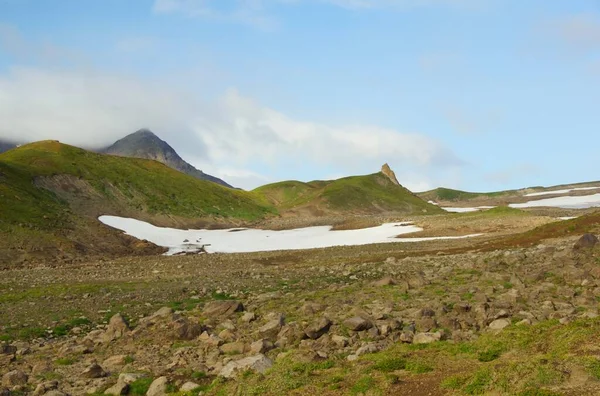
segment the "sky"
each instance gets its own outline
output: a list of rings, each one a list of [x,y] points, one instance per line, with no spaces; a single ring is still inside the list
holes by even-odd
[[[200,169],[247,190],[274,181],[293,179],[305,181],[374,173],[386,162],[394,169],[401,184],[416,192],[441,186],[474,191],[488,191],[600,179],[600,0],[126,0],[0,0],[0,139],[23,142],[51,139],[87,148],[99,148],[141,128],[148,128],[174,147],[184,159]]]

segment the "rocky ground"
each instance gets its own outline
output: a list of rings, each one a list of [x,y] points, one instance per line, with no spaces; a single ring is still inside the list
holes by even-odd
[[[530,247],[486,251],[477,247],[493,241],[490,236],[474,241],[450,241],[249,254],[131,258],[64,265],[58,269],[44,266],[2,271],[0,281],[0,395],[167,394],[193,395],[324,394],[376,395],[383,394],[439,395],[446,394],[520,394],[525,395],[600,394],[600,364],[598,302],[600,298],[600,246],[591,234],[582,239],[581,234],[544,240]]]

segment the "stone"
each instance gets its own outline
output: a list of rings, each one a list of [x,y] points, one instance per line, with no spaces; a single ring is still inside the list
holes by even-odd
[[[371,322],[361,317],[357,316],[344,320],[343,324],[351,330],[354,331],[358,331],[356,332],[367,330],[371,328],[373,326]]]
[[[432,332],[425,332],[423,333],[418,333],[414,335],[413,342],[415,344],[427,344],[435,342],[440,341],[442,337],[442,333],[440,332],[430,333]]]
[[[490,323],[488,327],[493,330],[501,330],[507,327],[511,324],[511,320],[504,318],[500,318],[502,319],[497,319]]]
[[[281,320],[277,319],[273,319],[258,329],[258,334],[263,338],[273,339],[272,338],[276,337],[280,330],[281,330],[282,324]]]
[[[226,300],[224,301],[213,301],[207,304],[204,308],[203,312],[204,316],[209,317],[228,317],[232,315],[237,312],[244,312],[244,307],[241,302],[234,300]]]
[[[202,332],[202,328],[199,324],[195,323],[190,323],[186,318],[181,318],[173,322],[173,333],[175,338],[179,340],[192,340],[198,337]]]
[[[17,351],[17,347],[12,345],[6,344],[1,344],[0,347],[0,354],[9,355],[14,355]]]
[[[242,342],[230,342],[232,343],[223,344],[220,348],[220,349],[222,353],[231,355],[236,354],[242,354],[246,352],[248,348],[246,344]]]
[[[399,340],[404,343],[412,343],[414,339],[414,333],[412,332],[404,332],[400,334]]]
[[[38,385],[35,389],[33,393],[33,396],[39,396],[47,394],[47,392],[58,389],[58,381],[54,380],[55,381],[49,381],[39,384]]]
[[[318,322],[314,323],[305,329],[306,336],[312,339],[318,339],[324,334],[328,332],[332,323],[327,317],[322,317]]]
[[[109,395],[115,395],[117,396],[124,395],[128,394],[130,385],[119,381],[116,384],[109,388],[104,391],[104,394]]]
[[[163,376],[155,379],[151,384],[146,394],[146,396],[163,396],[167,395],[167,390],[168,381],[167,377]]]
[[[241,318],[241,321],[245,323],[249,323],[257,319],[255,313],[251,312],[247,312],[243,314]]]
[[[2,380],[2,385],[11,388],[15,386],[22,385],[26,385],[28,380],[28,375],[23,372],[24,371],[18,370],[13,370],[3,375]]]
[[[199,384],[192,382],[187,382],[183,384],[180,389],[180,392],[190,392],[201,386]]]
[[[106,369],[110,371],[116,371],[120,368],[126,364],[127,355],[113,355],[103,361],[102,366]]]
[[[262,354],[257,355],[234,361],[230,361],[221,371],[219,375],[225,378],[234,378],[241,372],[250,370],[255,372],[262,373],[266,372],[273,364],[272,360]]]
[[[111,317],[107,328],[105,333],[103,334],[102,339],[104,342],[108,342],[112,341],[121,337],[125,334],[130,331],[129,325],[122,315],[119,313]]]
[[[104,377],[107,375],[106,373],[100,365],[97,364],[93,364],[89,366],[79,375],[83,378],[91,378],[89,379],[100,378]]]
[[[42,375],[53,371],[52,363],[49,361],[42,361],[37,363],[32,367],[31,374],[33,376],[40,376]]]
[[[346,337],[338,335],[333,335],[331,338],[332,342],[333,342],[339,347],[343,348],[349,345],[349,339]]]
[[[532,320],[528,318],[526,318],[516,323],[516,326],[531,326],[532,324]]]
[[[388,276],[377,281],[373,282],[373,286],[379,287],[395,285],[396,283],[394,279]]]
[[[368,344],[363,346],[358,349],[355,353],[355,355],[359,356],[367,354],[377,353],[377,352],[381,351],[381,347],[375,343],[370,343]]]
[[[250,349],[251,352],[256,354],[265,353],[274,348],[274,347],[273,343],[267,340],[263,339],[256,341],[251,344]]]
[[[576,243],[575,242],[574,249],[578,249],[593,248],[599,242],[598,238],[594,235],[589,233],[585,233]]]

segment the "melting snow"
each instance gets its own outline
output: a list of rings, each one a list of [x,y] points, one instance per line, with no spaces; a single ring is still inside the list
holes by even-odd
[[[321,248],[335,246],[371,244],[375,243],[414,242],[444,239],[458,239],[478,236],[482,234],[477,234],[454,237],[400,238],[395,236],[424,230],[409,223],[389,223],[367,229],[331,231],[331,226],[321,226],[279,231],[252,229],[198,230],[185,230],[157,227],[151,224],[134,219],[111,216],[100,216],[98,220],[107,225],[118,229],[136,238],[147,240],[155,244],[169,249],[166,255],[171,255],[186,252],[197,252],[203,244],[207,252],[235,253],[300,249]]]
[[[449,212],[458,213],[463,213],[472,212],[494,208],[494,206],[482,206],[478,207],[443,207],[441,208]]]
[[[600,186],[596,186],[594,187],[587,187],[575,188],[559,190],[540,192],[526,194],[523,196],[528,197],[538,196],[549,195],[562,194],[566,194],[573,191],[583,191],[587,190],[600,189]]]
[[[549,198],[531,201],[519,204],[511,204],[508,206],[515,208],[544,207],[555,207],[569,209],[584,209],[594,207],[600,207],[600,193],[596,194],[583,196],[570,196]]]

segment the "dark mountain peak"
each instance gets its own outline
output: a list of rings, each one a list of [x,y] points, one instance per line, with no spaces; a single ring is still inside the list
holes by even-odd
[[[228,187],[233,188],[230,185],[222,180],[207,174],[197,169],[182,159],[174,149],[166,142],[161,139],[149,129],[143,128],[117,141],[112,145],[103,151],[103,153],[121,156],[156,160],[168,166],[181,172],[202,180],[207,180]]]

